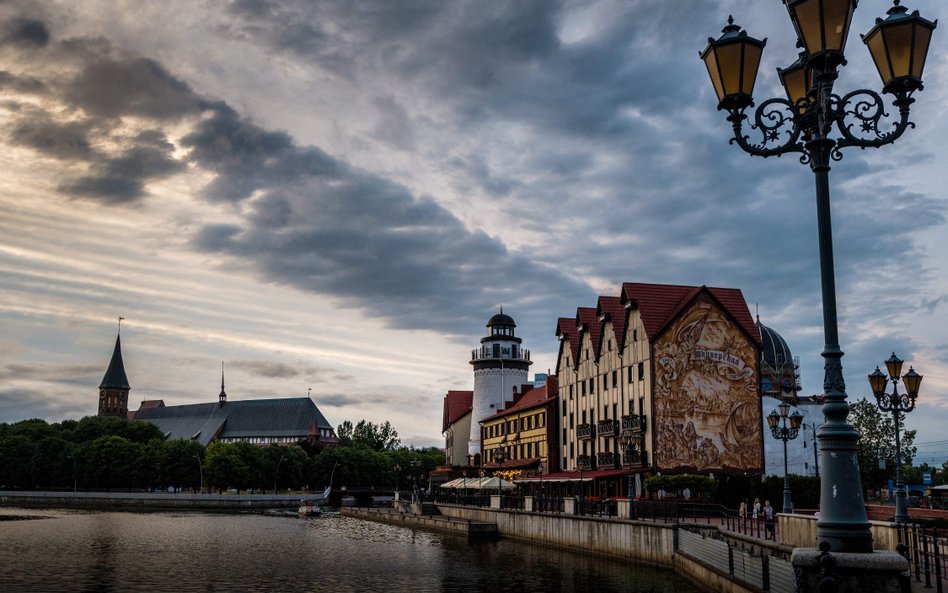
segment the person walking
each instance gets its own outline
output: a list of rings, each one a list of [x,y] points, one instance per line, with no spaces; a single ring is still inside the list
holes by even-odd
[[[774,510],[769,500],[766,500],[763,510],[763,515],[765,527],[765,531],[767,539],[775,540],[775,533]]]
[[[761,506],[759,498],[755,498],[752,510],[752,519],[759,520],[760,516]]]

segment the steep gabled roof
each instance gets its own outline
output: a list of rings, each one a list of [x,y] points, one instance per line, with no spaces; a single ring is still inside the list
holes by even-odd
[[[473,395],[473,391],[463,391],[449,390],[444,398],[443,409],[443,425],[442,432],[446,432],[450,426],[455,423],[472,410]]]
[[[117,336],[113,354],[107,370],[99,387],[101,389],[109,388],[130,389],[130,387],[124,366],[121,350],[120,336]]]
[[[652,339],[685,307],[701,292],[708,292],[734,319],[740,328],[758,344],[760,344],[760,335],[744,299],[741,289],[638,283],[624,283],[620,299],[623,305],[633,303],[638,309],[647,336]]]
[[[578,364],[579,354],[579,334],[575,318],[570,318],[560,317],[557,322],[556,336],[560,339],[560,348],[562,349],[563,340],[568,340],[570,347],[571,360],[574,367]],[[557,370],[559,370],[559,358],[557,364]]]
[[[602,332],[602,326],[600,322],[595,308],[583,307],[578,307],[576,315],[576,322],[577,326],[581,326],[589,335],[593,350],[594,360],[598,361],[600,346],[600,340]]]
[[[520,396],[514,401],[509,403],[505,409],[497,413],[482,420],[481,423],[490,420],[505,416],[532,408],[548,404],[552,400],[556,398],[558,394],[558,379],[554,376],[549,376],[545,385],[538,387],[532,387],[532,385],[524,386],[531,389],[524,390]]]
[[[597,305],[597,313],[599,317],[605,321],[611,321],[613,330],[613,337],[617,345],[618,352],[621,352],[624,344],[627,316],[620,297],[604,296],[600,296]]]

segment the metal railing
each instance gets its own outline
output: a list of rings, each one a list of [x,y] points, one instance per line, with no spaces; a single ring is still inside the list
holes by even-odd
[[[582,440],[592,439],[595,435],[595,426],[589,423],[585,423],[577,426],[576,431],[577,439]]]
[[[626,415],[621,417],[621,430],[623,434],[632,434],[644,432],[646,427],[646,415],[641,415],[634,414],[630,415]]]
[[[496,356],[491,348],[475,349],[471,351],[471,361],[486,360],[499,360],[530,361],[530,351],[526,349],[518,349],[515,353],[507,349],[502,349]]]
[[[934,528],[926,528],[916,524],[899,524],[898,529],[899,543],[898,550],[909,562],[909,567],[916,581],[920,583],[924,578],[925,588],[935,588],[938,593],[942,593],[944,588],[944,581],[948,579],[948,562],[946,562],[946,552],[948,552],[948,543],[945,531]]]
[[[597,423],[596,429],[599,436],[604,437],[608,437],[615,436],[617,432],[617,422],[613,420],[602,420]]]

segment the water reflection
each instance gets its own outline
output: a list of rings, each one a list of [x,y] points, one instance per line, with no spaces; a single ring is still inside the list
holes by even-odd
[[[0,591],[69,593],[78,592],[173,591],[192,592],[266,591],[297,592],[356,591],[469,592],[482,591],[621,592],[687,593],[696,590],[672,573],[506,540],[476,541],[340,517],[306,520],[258,515],[101,513],[74,511],[42,511],[50,520],[0,521]],[[28,514],[0,508],[0,515]]]

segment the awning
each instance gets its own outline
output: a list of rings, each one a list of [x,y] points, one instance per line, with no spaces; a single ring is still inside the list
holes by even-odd
[[[516,484],[495,476],[494,477],[460,478],[455,479],[440,485],[441,488],[458,489],[493,490],[501,489],[508,490],[514,489]]]
[[[648,472],[649,468],[627,468],[586,471],[581,472],[579,471],[557,472],[542,476],[533,476],[515,480],[516,483],[551,482],[588,482],[600,479],[625,476],[632,474]]]

